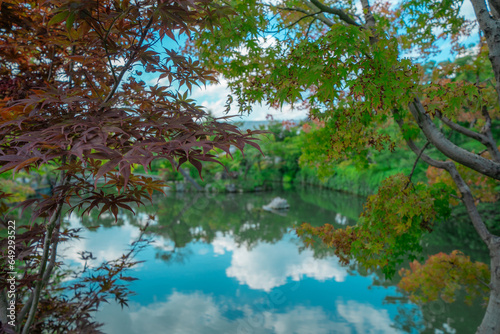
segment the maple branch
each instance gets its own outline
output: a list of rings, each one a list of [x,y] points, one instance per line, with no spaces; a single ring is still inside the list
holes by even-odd
[[[110,102],[109,101],[117,90],[124,75],[134,61],[138,53],[137,49],[141,47],[154,20],[154,16],[151,16],[151,17],[142,34],[135,51],[134,51],[121,71],[116,82],[114,84],[111,90],[105,99],[104,103]]]
[[[323,12],[328,13],[335,15],[341,20],[351,25],[357,26],[361,26],[357,22],[352,19],[347,13],[342,10],[338,8],[335,8],[329,7],[317,0],[310,0],[310,2],[316,6],[319,10]]]
[[[275,6],[273,5],[261,3],[256,3],[263,6],[277,9],[285,11],[293,11],[303,13],[307,15],[308,15],[312,14],[308,11],[300,8],[286,7]],[[322,11],[321,10],[318,12],[314,14],[319,16],[315,18],[321,21],[330,27],[333,26],[333,22],[329,20],[324,16]],[[306,2],[306,5],[313,10],[318,10],[318,8]]]
[[[35,288],[32,294],[33,298],[30,297],[31,303],[28,318],[22,331],[22,334],[27,334],[30,332],[30,328],[34,320],[35,316],[38,306],[40,296],[44,283],[44,278],[46,277],[46,273],[50,274],[51,267],[47,265],[49,255],[49,251],[52,240],[52,236],[58,220],[62,210],[63,205],[62,200],[57,205],[56,209],[51,216],[50,220],[47,227],[47,231],[44,239],[43,254],[41,260],[40,268],[38,276],[39,276],[39,280],[35,286]],[[51,251],[55,252],[55,248]]]
[[[421,153],[424,151],[418,148],[412,139],[405,139],[405,140],[410,148],[415,154],[420,155],[423,161],[434,167],[445,170],[450,174],[462,196],[461,200],[465,205],[473,225],[475,229],[482,239],[489,247],[492,246],[493,242],[497,242],[498,237],[495,236],[489,232],[480,215],[475,204],[475,202],[470,189],[459,173],[455,165],[452,161],[441,161],[430,158],[428,155]],[[395,117],[396,121],[402,132],[403,132],[403,120],[399,118]],[[429,140],[427,144],[431,143]]]
[[[94,85],[93,86],[92,80],[90,80],[86,71],[83,71],[84,74],[88,82],[98,97],[102,100],[102,97],[101,96]]]
[[[38,306],[40,295],[44,286],[48,281],[55,263],[56,252],[58,239],[57,235],[59,230],[60,224],[61,213],[64,201],[64,198],[60,198],[50,218],[44,240],[43,245],[43,252],[38,275],[39,279],[35,286],[35,288],[24,307],[21,311],[22,319],[25,315],[28,309],[24,310],[29,304],[29,314],[21,334],[28,334],[35,317]],[[64,186],[70,184],[72,176],[67,174],[63,169],[60,173],[62,184]],[[62,165],[66,164],[66,155],[62,159]],[[50,248],[52,249],[51,258],[48,265]],[[55,229],[56,237],[53,242],[52,237]],[[70,160],[74,159],[74,155]]]
[[[107,59],[108,59],[109,66],[111,70],[114,81],[115,82],[117,81],[117,77],[113,66],[112,63],[112,61],[108,50],[106,41],[102,41],[104,42],[104,47]]]
[[[408,183],[405,188],[406,189],[411,182],[411,179],[413,175],[418,162],[421,156],[425,149],[429,146],[430,142],[428,141],[427,141],[423,148],[420,151],[417,156],[417,158],[414,163],[412,168],[411,172],[408,177]]]
[[[437,117],[445,124],[453,130],[458,132],[466,136],[476,140],[482,143],[488,150],[495,161],[500,162],[500,153],[497,148],[491,134],[491,130],[489,133],[489,137],[487,134],[481,133],[476,132],[462,126],[454,122],[445,116],[438,112]],[[488,117],[486,123],[487,124],[483,127],[483,131],[486,132],[489,130],[488,122]],[[491,125],[491,120],[490,118],[489,125]]]
[[[423,161],[432,166],[441,169],[446,169],[446,166],[447,162],[436,160],[423,153],[423,149],[419,149],[415,143],[412,139],[409,138],[405,140],[409,148],[423,160]],[[404,133],[403,128],[403,120],[397,117],[395,117],[396,122],[400,128],[401,132]]]
[[[106,34],[105,35],[103,39],[103,41],[104,47],[109,64],[115,83],[117,80],[116,74],[112,64],[111,58],[107,47],[107,41],[109,37],[109,34],[114,25],[119,18],[128,13],[131,7],[130,6],[127,10],[123,12],[119,15],[115,17],[111,23],[109,28],[107,30],[103,28],[103,30],[106,30]],[[141,31],[142,33],[142,28]]]
[[[485,118],[485,124],[481,130],[481,132],[485,135],[488,140],[488,145],[485,145],[490,153],[490,154],[495,161],[500,162],[500,152],[494,139],[491,131],[491,127],[492,121],[487,109],[485,105],[482,109],[482,113],[484,118]]]
[[[371,28],[375,27],[376,22],[375,19],[372,14],[369,2],[368,0],[361,0],[362,5],[365,18],[366,24],[365,24],[367,28]]]
[[[282,7],[268,4],[262,3],[257,3],[257,5],[261,5],[266,7],[273,8],[286,11],[295,11],[300,12],[306,14],[310,14],[310,12],[300,8],[286,7]]]
[[[282,30],[288,29],[292,27],[301,21],[306,18],[311,17],[320,13],[322,12],[318,12],[316,13],[311,13],[300,18],[294,22],[285,27],[280,29],[281,30],[275,31],[267,31],[267,33],[277,33],[281,31]],[[314,23],[314,20],[313,21]]]
[[[306,38],[310,37],[309,36],[310,31],[313,24],[317,19],[318,18],[313,18],[313,19],[309,24],[308,29],[306,31]]]
[[[55,48],[53,45],[50,52],[50,54],[49,58],[51,59],[51,63],[49,68],[49,72],[47,78],[47,82],[50,82],[52,76],[54,63],[54,58],[53,60],[55,53]]]
[[[462,201],[465,205],[470,218],[475,229],[481,238],[486,244],[489,248],[493,245],[492,241],[497,241],[498,237],[489,232],[478,211],[471,191],[468,185],[463,179],[457,169],[455,165],[450,161],[446,169],[454,181],[456,185],[462,196]]]
[[[318,19],[323,22],[323,23],[329,27],[331,27],[335,24],[330,20],[322,13],[318,15]],[[316,7],[316,6],[309,2],[305,2],[305,3],[310,9],[315,11],[320,9]]]
[[[42,279],[42,286],[45,286],[48,282],[53,269],[55,266],[57,246],[59,240],[58,233],[58,229],[56,229],[56,235],[53,242],[51,247],[52,251],[51,253],[51,257],[46,270]],[[29,309],[30,309],[34,299],[35,293],[32,293],[21,310],[18,316],[18,323],[22,323]],[[59,215],[59,226],[60,224],[61,215]]]
[[[500,163],[484,158],[476,154],[470,152],[456,145],[446,138],[436,127],[425,110],[418,98],[415,98],[414,100],[409,106],[410,111],[418,125],[425,135],[428,140],[442,153],[449,158],[482,174],[500,181]]]

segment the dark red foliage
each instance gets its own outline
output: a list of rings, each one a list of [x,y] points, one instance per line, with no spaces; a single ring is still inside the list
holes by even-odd
[[[241,132],[223,119],[214,119],[187,97],[193,86],[215,81],[215,73],[204,68],[197,61],[179,54],[161,42],[168,40],[178,43],[179,37],[202,28],[212,29],[231,10],[207,0],[101,0],[71,0],[25,1],[7,0],[0,3],[0,172],[27,170],[35,170],[41,166],[53,166],[59,175],[51,196],[20,203],[22,209],[31,208],[32,220],[41,219],[40,224],[31,226],[31,235],[20,236],[19,260],[34,259],[23,275],[23,285],[32,295],[45,270],[39,265],[47,262],[61,234],[59,221],[63,204],[81,213],[96,209],[111,212],[116,218],[119,208],[132,210],[130,204],[142,204],[144,199],[150,199],[154,191],[161,191],[164,185],[149,177],[132,175],[132,165],[142,165],[147,170],[154,159],[168,159],[174,168],[188,161],[202,173],[203,162],[218,162],[214,149],[219,149],[229,154],[230,144],[241,150],[248,144],[258,148],[254,136],[258,131]],[[158,84],[148,85],[140,78],[143,73],[153,74],[161,80]],[[62,307],[57,301],[42,298],[39,305]],[[47,247],[41,247],[46,234],[50,236]],[[38,319],[31,329],[44,328]],[[37,246],[40,252],[25,253]],[[97,184],[103,178],[104,184]]]

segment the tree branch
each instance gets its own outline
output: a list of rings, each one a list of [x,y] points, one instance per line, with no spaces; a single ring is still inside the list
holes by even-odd
[[[366,23],[365,26],[365,27],[370,29],[374,27],[375,27],[376,22],[375,19],[372,14],[369,2],[368,0],[361,0],[362,5]]]
[[[136,51],[134,51],[121,71],[116,82],[114,84],[111,90],[106,98],[105,97],[104,103],[107,103],[112,97],[118,88],[123,77],[126,72],[134,61],[138,53],[137,49]],[[136,48],[138,49],[141,47],[154,20],[153,16],[152,16],[149,21],[143,32]]]
[[[29,307],[28,317],[22,331],[22,334],[28,334],[31,326],[35,318],[41,292],[50,277],[50,275],[55,263],[56,252],[58,237],[57,237],[62,209],[64,202],[64,198],[59,198],[57,205],[51,216],[46,228],[46,232],[43,244],[43,250],[42,257],[40,261],[40,268],[38,274],[38,281],[35,285],[35,288],[28,299],[28,301],[23,308],[20,315],[21,315],[23,319]],[[71,175],[68,175],[64,170],[60,172],[62,186],[63,185],[68,185],[71,181]],[[49,260],[49,254],[51,247],[52,250],[50,262],[47,264]],[[66,162],[66,158],[64,155],[62,162],[63,166]],[[53,242],[53,231],[55,230],[56,237]]]
[[[485,118],[485,124],[481,130],[481,133],[486,137],[489,144],[490,145],[484,145],[487,147],[490,154],[494,160],[500,163],[500,152],[498,148],[497,144],[493,137],[491,130],[491,125],[492,123],[491,118],[485,105],[482,109],[482,113],[484,118]]]
[[[479,25],[486,39],[489,51],[489,58],[492,65],[496,81],[496,89],[498,97],[500,98],[500,43],[497,42],[500,38],[500,21],[491,16],[487,6],[485,0],[471,0]]]
[[[445,124],[453,130],[480,142],[485,146],[495,162],[500,162],[500,153],[492,136],[490,128],[491,124],[491,119],[489,119],[489,115],[483,107],[483,116],[485,111],[486,113],[485,117],[486,119],[486,123],[481,132],[483,133],[479,133],[471,130],[456,123],[446,117],[439,112],[437,113],[437,117],[442,120],[444,124]]]
[[[408,146],[415,154],[419,155],[422,160],[428,164],[434,167],[441,169],[446,169],[447,162],[436,160],[423,153],[423,149],[419,149],[412,139],[405,139],[406,142]],[[400,128],[400,129],[403,134],[403,120],[395,117],[396,122]]]
[[[341,20],[351,25],[357,26],[361,26],[357,22],[352,19],[347,13],[342,10],[338,8],[332,8],[325,5],[319,1],[317,0],[310,0],[310,2],[316,6],[319,10],[323,12],[328,13],[335,15]]]
[[[323,12],[320,13],[322,14],[318,14],[317,18],[329,27],[331,27],[335,24],[323,14]],[[320,9],[308,1],[307,1],[305,3],[311,10],[316,11]]]
[[[313,19],[309,24],[308,29],[306,31],[306,38],[309,38],[309,34],[312,26],[313,24],[317,19],[318,18],[313,18]]]
[[[292,27],[304,19],[310,17],[314,16],[322,12],[318,12],[316,13],[311,13],[300,18],[294,22],[285,27],[280,29],[281,30],[273,31],[265,31],[268,33],[277,33],[281,31],[282,30],[288,29]],[[311,22],[314,22],[314,18],[313,21]]]
[[[474,227],[478,234],[488,247],[492,247],[492,240],[498,238],[489,232],[480,215],[475,204],[475,202],[470,189],[459,173],[456,167],[453,163],[450,163],[448,168],[446,169],[454,181],[456,185],[462,196],[462,201],[465,205]]]
[[[30,328],[35,318],[36,313],[41,292],[44,285],[44,280],[46,269],[51,269],[47,265],[49,254],[50,246],[52,242],[52,236],[61,212],[63,204],[61,199],[61,203],[58,204],[56,209],[53,213],[48,224],[46,233],[44,241],[43,252],[40,265],[40,269],[38,275],[40,280],[36,283],[34,291],[32,293],[33,298],[29,297],[32,301],[27,320],[22,331],[22,334],[27,334],[30,332]]]
[[[446,170],[450,174],[462,196],[461,200],[465,205],[472,223],[477,232],[485,243],[490,247],[492,243],[497,237],[489,232],[480,215],[475,204],[475,202],[470,189],[459,173],[454,163],[450,161],[441,161],[430,158],[428,155],[421,153],[424,151],[419,149],[411,139],[405,139],[411,150],[416,154],[420,154],[421,157],[425,162],[434,167]],[[403,123],[402,119],[396,119],[396,121],[399,126],[401,131],[403,132],[402,127]]]
[[[317,7],[307,2],[305,4],[311,9],[314,11],[318,11],[319,10],[320,11],[314,15],[317,15],[316,19],[317,19],[321,21],[326,25],[329,27],[333,26],[334,23],[328,19],[324,16],[322,11],[317,8]],[[275,6],[273,5],[261,3],[256,3],[259,5],[285,11],[293,11],[303,13],[307,15],[312,14],[308,11],[300,8],[286,7]]]
[[[420,151],[417,156],[417,158],[414,163],[412,168],[411,172],[408,177],[409,181],[406,187],[405,188],[410,184],[412,176],[413,176],[414,172],[419,160],[425,149],[429,146],[430,142],[427,141],[427,142],[424,146]]]
[[[488,0],[488,1],[492,15],[494,18],[499,19],[500,17],[500,3],[497,1],[499,0]]]
[[[429,141],[442,153],[452,160],[497,180],[500,180],[500,163],[495,162],[468,151],[456,145],[447,139],[436,127],[426,112],[418,98],[415,98],[413,102],[408,106],[415,120]]]
[[[7,324],[8,321],[7,316],[8,301],[7,300],[6,291],[7,290],[3,289],[1,290],[0,291],[0,321],[2,325]]]

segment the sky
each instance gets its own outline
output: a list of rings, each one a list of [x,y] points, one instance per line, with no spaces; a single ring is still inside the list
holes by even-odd
[[[202,88],[194,87],[191,96],[192,99],[196,100],[197,104],[205,107],[209,110],[217,117],[226,116],[224,112],[226,100],[230,91],[227,85],[227,80],[220,78],[218,84],[212,84]],[[290,105],[286,104],[280,110],[272,109],[265,105],[257,104],[253,106],[253,110],[250,115],[246,115],[234,117],[232,121],[265,121],[267,116],[270,115],[276,120],[302,120],[307,118],[307,110],[300,110],[292,109]],[[451,45],[448,41],[441,44],[442,53],[430,59],[438,62],[446,60],[452,60],[454,57],[451,52]],[[470,0],[465,0],[460,12],[465,18],[470,19],[476,18]],[[477,28],[466,41],[462,41],[467,45],[477,43],[478,39]],[[154,85],[159,81],[155,78],[151,78],[148,83]],[[237,114],[237,109],[234,105],[229,115],[233,115]],[[387,0],[396,4],[399,0]]]

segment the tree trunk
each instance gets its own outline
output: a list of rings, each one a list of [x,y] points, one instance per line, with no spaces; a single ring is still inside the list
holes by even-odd
[[[491,268],[490,294],[486,312],[481,324],[478,328],[476,334],[496,334],[500,333],[500,238],[497,237],[490,245],[490,254],[491,260],[490,264]]]

